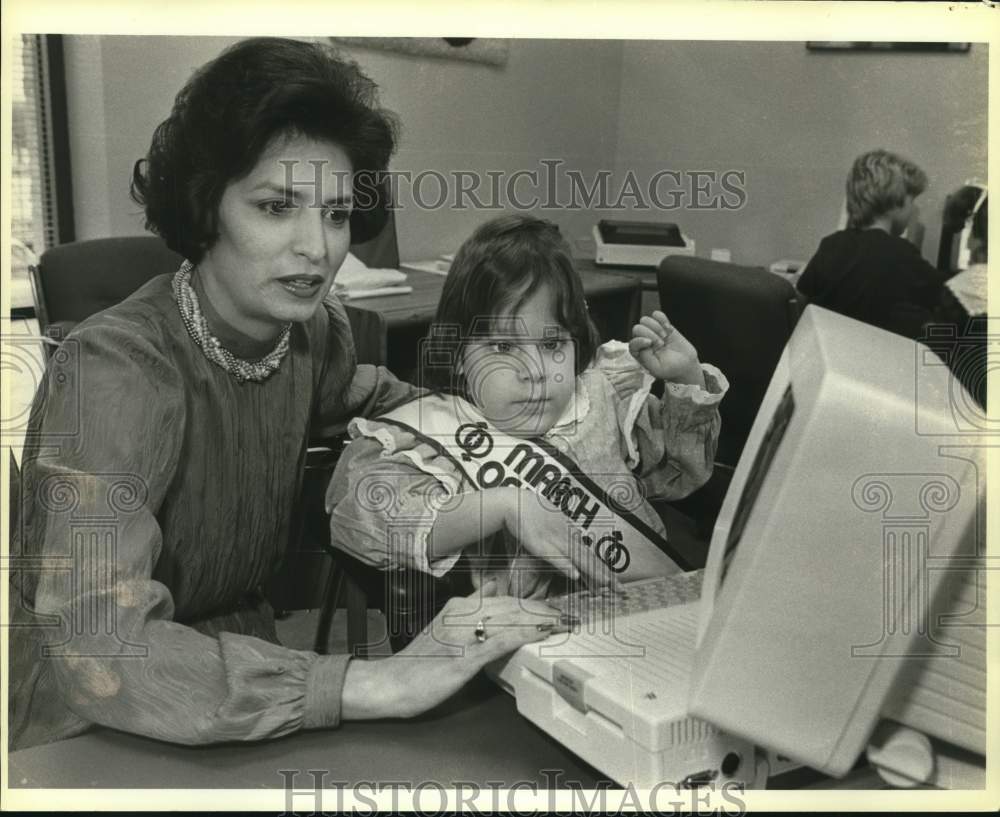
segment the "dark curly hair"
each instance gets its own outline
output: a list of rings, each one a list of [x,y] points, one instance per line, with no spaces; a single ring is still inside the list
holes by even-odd
[[[131,183],[131,197],[145,208],[146,228],[161,236],[170,248],[197,264],[218,237],[217,210],[226,186],[250,172],[272,140],[286,133],[336,143],[347,153],[354,171],[354,207],[350,220],[352,243],[373,238],[388,219],[389,187],[385,171],[396,143],[398,124],[394,114],[378,106],[377,87],[355,64],[338,58],[331,48],[315,43],[279,38],[253,38],[239,42],[199,69],[177,95],[170,116],[156,128],[147,156],[135,163]]]
[[[554,223],[526,215],[517,214],[498,217],[481,225],[459,248],[444,284],[436,315],[421,358],[420,380],[422,385],[439,392],[465,395],[466,385],[456,366],[464,344],[478,335],[487,334],[492,330],[491,320],[506,311],[513,313],[544,284],[550,285],[555,295],[556,320],[571,336],[576,346],[576,372],[577,376],[592,363],[600,342],[599,334],[588,313],[581,280],[571,260],[571,250]]]

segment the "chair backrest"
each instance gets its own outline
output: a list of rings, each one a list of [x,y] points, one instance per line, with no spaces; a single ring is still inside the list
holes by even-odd
[[[795,290],[787,280],[763,269],[688,257],[672,256],[664,259],[659,268],[658,279],[661,307],[670,320],[696,348],[702,361],[718,366],[730,382],[730,391],[720,405],[722,424],[716,462],[731,466],[736,465],[776,365],[798,319],[802,306]]]
[[[43,334],[51,324],[74,324],[123,300],[155,276],[177,270],[183,259],[167,247],[160,238],[153,236],[131,236],[81,241],[60,245],[45,251],[32,271],[36,301],[36,312]]]
[[[378,234],[367,242],[351,244],[351,252],[368,267],[382,269],[398,269],[400,261],[394,211],[390,210],[385,224]]]

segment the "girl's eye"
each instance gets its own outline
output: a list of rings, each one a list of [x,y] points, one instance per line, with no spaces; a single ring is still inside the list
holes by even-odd
[[[348,222],[350,215],[350,210],[345,208],[330,208],[325,215],[335,226],[342,226]]]
[[[541,345],[544,350],[551,352],[555,352],[562,348],[566,341],[562,338],[550,338],[542,341]]]
[[[493,350],[502,354],[506,354],[513,351],[513,344],[505,341],[498,341],[491,344]]]
[[[292,202],[281,200],[273,200],[262,202],[258,207],[268,215],[278,216],[283,215],[295,207]]]

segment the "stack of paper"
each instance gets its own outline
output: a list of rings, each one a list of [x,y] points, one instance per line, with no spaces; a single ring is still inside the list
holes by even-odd
[[[987,264],[974,264],[946,281],[946,285],[971,316],[987,314],[988,274]]]
[[[400,285],[407,280],[406,274],[398,270],[382,268],[369,268],[353,254],[348,253],[336,276],[334,284],[334,293],[342,299],[352,299],[411,293],[413,287]]]
[[[454,259],[454,253],[446,253],[435,259],[427,260],[407,261],[401,262],[401,267],[411,270],[421,271],[444,276],[448,274],[451,264]]]

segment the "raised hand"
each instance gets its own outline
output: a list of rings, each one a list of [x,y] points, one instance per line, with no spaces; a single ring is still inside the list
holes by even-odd
[[[633,328],[629,349],[633,356],[652,376],[665,381],[705,386],[697,352],[691,343],[674,327],[662,311],[656,310],[649,316],[644,316]]]

